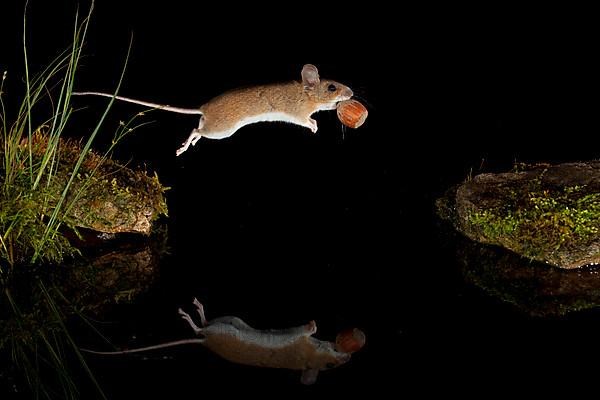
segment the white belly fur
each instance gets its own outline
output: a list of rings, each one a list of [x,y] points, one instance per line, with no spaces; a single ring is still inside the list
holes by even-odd
[[[224,131],[214,132],[207,132],[201,136],[204,136],[211,139],[221,139],[226,138],[232,135],[241,128],[247,125],[260,122],[272,122],[277,121],[282,122],[286,122],[299,125],[304,126],[304,123],[294,116],[281,112],[269,112],[245,118],[239,121],[232,129]]]

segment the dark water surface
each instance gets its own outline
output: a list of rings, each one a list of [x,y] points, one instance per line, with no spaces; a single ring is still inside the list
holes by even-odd
[[[594,65],[585,43],[563,35],[563,31],[516,21],[490,26],[485,18],[467,21],[408,10],[396,13],[368,9],[361,18],[377,23],[368,28],[353,19],[349,33],[324,40],[323,23],[342,25],[340,10],[319,9],[291,22],[282,17],[269,19],[256,12],[242,16],[211,7],[204,9],[177,3],[167,8],[134,2],[128,5],[97,4],[78,89],[111,91],[118,77],[131,30],[135,36],[122,95],[182,106],[196,106],[231,87],[298,78],[304,62],[319,66],[321,75],[347,83],[366,99],[370,114],[364,127],[343,133],[334,113],[318,113],[319,132],[313,136],[305,129],[280,123],[247,126],[227,141],[202,141],[176,160],[173,153],[197,122],[196,117],[154,112],[144,119],[157,121],[128,138],[115,156],[157,172],[169,190],[168,253],[160,260],[154,281],[131,302],[107,308],[98,327],[117,347],[139,347],[193,336],[188,326],[176,313],[180,306],[190,311],[194,296],[203,301],[209,318],[234,314],[256,328],[283,328],[317,320],[317,338],[333,340],[338,331],[355,326],[366,332],[367,344],[346,366],[322,373],[315,386],[303,387],[296,371],[258,369],[228,363],[201,347],[174,348],[141,356],[87,357],[109,399],[204,396],[216,389],[224,394],[343,395],[365,390],[376,393],[391,388],[399,395],[416,390],[419,394],[477,394],[482,383],[489,392],[512,391],[523,384],[534,391],[589,381],[583,364],[599,359],[600,310],[591,309],[560,315],[535,315],[476,283],[457,254],[454,237],[442,229],[433,209],[435,198],[470,174],[508,170],[515,161],[552,163],[598,158],[596,109],[588,102]],[[52,40],[66,40],[59,29],[45,33],[44,11],[68,26],[72,13],[32,2],[32,49],[43,61]],[[78,97],[76,105],[90,107],[73,121],[84,125],[98,113],[105,101]],[[83,346],[107,349],[101,340],[73,322],[74,339]],[[116,104],[106,125],[109,129],[140,109],[136,106]],[[8,65],[16,78],[19,53],[11,51]],[[94,392],[82,375],[83,398],[94,398]],[[233,38],[220,37],[217,28],[236,27]]]

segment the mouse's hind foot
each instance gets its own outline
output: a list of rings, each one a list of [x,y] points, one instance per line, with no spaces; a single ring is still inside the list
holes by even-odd
[[[190,315],[185,312],[180,308],[179,310],[178,308],[178,312],[184,320],[188,322],[188,323],[194,331],[195,335],[200,335],[202,332],[202,328],[200,328],[195,324]]]
[[[207,319],[206,319],[203,305],[195,298],[193,299],[193,303],[196,307],[196,308],[201,320],[201,324],[204,328],[207,324]]]
[[[191,133],[187,139],[182,145],[176,152],[176,156],[178,156],[182,154],[188,149],[190,145],[195,145],[196,143],[202,136],[199,129],[195,128]]]

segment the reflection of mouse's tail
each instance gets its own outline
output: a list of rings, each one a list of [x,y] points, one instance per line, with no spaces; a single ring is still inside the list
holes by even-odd
[[[202,114],[204,113],[197,108],[183,108],[143,101],[121,96],[117,96],[112,94],[97,92],[72,92],[72,95],[89,95],[100,96],[117,99],[118,100],[136,104],[167,111],[183,114]]]
[[[205,339],[185,339],[161,344],[156,345],[133,349],[128,350],[116,351],[105,352],[101,351],[97,351],[86,349],[80,349],[81,351],[94,354],[103,355],[114,355],[134,353],[160,349],[176,346],[182,345],[193,344],[202,344]]]

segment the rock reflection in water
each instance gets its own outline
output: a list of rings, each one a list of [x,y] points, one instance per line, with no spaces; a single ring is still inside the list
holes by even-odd
[[[533,262],[501,248],[480,244],[455,234],[457,262],[466,281],[479,287],[488,293],[506,302],[513,304],[521,310],[533,316],[550,317],[562,316],[570,312],[592,308],[600,306],[600,266],[591,266],[570,270],[561,269],[538,262]]]

